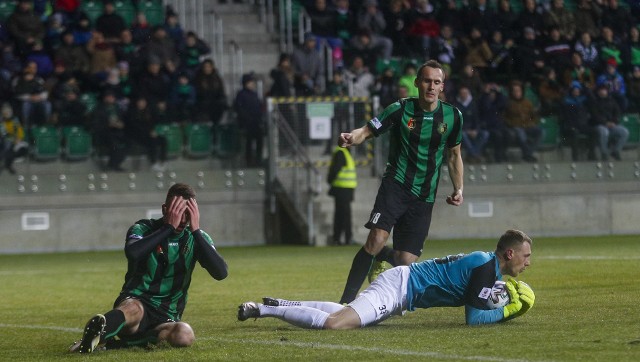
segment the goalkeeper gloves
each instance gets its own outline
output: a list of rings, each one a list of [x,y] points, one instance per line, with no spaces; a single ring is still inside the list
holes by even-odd
[[[522,281],[517,281],[517,291],[520,295],[520,300],[522,304],[522,308],[518,315],[521,315],[525,313],[533,306],[535,299],[535,295],[533,291],[530,286],[526,283]]]
[[[519,315],[523,305],[520,299],[520,295],[517,290],[517,283],[513,278],[509,278],[505,284],[510,299],[510,303],[503,307],[504,320],[514,318]]]

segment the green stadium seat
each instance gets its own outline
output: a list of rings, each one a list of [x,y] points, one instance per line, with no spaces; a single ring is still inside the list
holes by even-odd
[[[135,19],[136,15],[136,9],[130,0],[118,0],[113,2],[116,14],[120,15],[124,20],[126,26],[129,28]]]
[[[31,129],[31,139],[33,142],[32,155],[35,160],[42,161],[59,159],[61,140],[58,130],[52,126],[37,126]]]
[[[68,126],[63,128],[64,158],[71,161],[88,159],[90,157],[92,150],[92,136],[83,127],[73,126]]]
[[[185,125],[186,143],[186,156],[193,158],[202,158],[211,155],[213,150],[212,129],[211,125],[203,123],[196,123],[192,124]]]
[[[157,0],[147,0],[139,2],[138,7],[138,11],[144,13],[149,24],[153,26],[163,24],[165,19],[164,8],[163,10],[162,2]]]
[[[640,146],[640,114],[636,113],[631,113],[627,114],[624,114],[621,119],[621,123],[629,132],[629,137],[625,145],[624,149],[631,149]]]
[[[376,68],[375,70],[376,74],[382,74],[383,71],[389,67],[393,69],[395,75],[397,76],[401,75],[403,71],[403,67],[402,60],[398,58],[382,59],[378,58],[376,62]]]
[[[215,134],[216,134],[216,153],[218,157],[223,158],[229,158],[233,157],[239,153],[240,149],[240,133],[237,124],[222,124],[217,126]]]
[[[555,150],[559,148],[560,142],[560,128],[558,119],[554,116],[548,116],[540,118],[540,124],[543,131],[543,137],[540,144],[539,150],[542,151]]]
[[[183,149],[183,136],[182,129],[179,124],[171,123],[173,124],[160,124],[155,127],[155,131],[160,135],[164,136],[167,141],[167,158],[175,158],[179,157],[182,153]]]
[[[103,1],[86,0],[88,1],[82,1],[80,8],[88,17],[91,22],[94,26],[97,19],[103,12]]]
[[[0,1],[0,22],[4,22],[13,12],[16,6],[16,2],[14,1]]]

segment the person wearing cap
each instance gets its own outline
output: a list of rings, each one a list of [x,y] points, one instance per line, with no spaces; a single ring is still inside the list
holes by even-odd
[[[624,126],[620,125],[621,111],[616,101],[609,95],[608,86],[604,82],[597,85],[595,101],[591,102],[591,125],[594,131],[596,139],[596,144],[601,156],[601,160],[605,161],[612,157],[616,160],[621,160],[621,151],[629,136],[629,132]]]
[[[596,85],[606,85],[609,95],[617,102],[621,112],[626,112],[628,105],[628,100],[626,96],[626,86],[624,78],[617,70],[618,62],[613,58],[609,58],[606,63],[604,72],[596,78]]]

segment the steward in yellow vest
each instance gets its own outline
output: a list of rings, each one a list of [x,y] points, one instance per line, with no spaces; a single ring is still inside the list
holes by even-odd
[[[354,192],[357,185],[357,177],[355,163],[348,148],[336,147],[334,150],[327,178],[327,181],[330,185],[329,195],[334,196],[335,206],[333,233],[333,242],[337,245],[346,245],[352,243],[352,228],[351,203],[354,198]]]

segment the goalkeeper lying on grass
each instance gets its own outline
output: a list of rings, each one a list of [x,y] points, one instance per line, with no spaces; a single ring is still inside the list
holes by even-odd
[[[515,278],[530,265],[532,240],[523,232],[516,230],[507,230],[499,239],[495,252],[485,252],[479,251],[468,254],[461,254],[423,261],[406,266],[399,266],[385,271],[351,303],[346,306],[337,303],[317,301],[291,301],[273,298],[263,298],[263,303],[247,302],[240,305],[238,311],[238,320],[242,321],[252,318],[274,317],[303,328],[324,329],[351,329],[376,324],[394,315],[402,315],[407,310],[412,311],[418,308],[465,306],[466,324],[481,324],[494,323],[511,319],[523,315],[533,306],[535,297],[533,291],[526,283],[509,278],[505,285],[509,298],[507,304],[491,309],[489,301],[493,295],[492,290],[495,284],[505,275]]]

